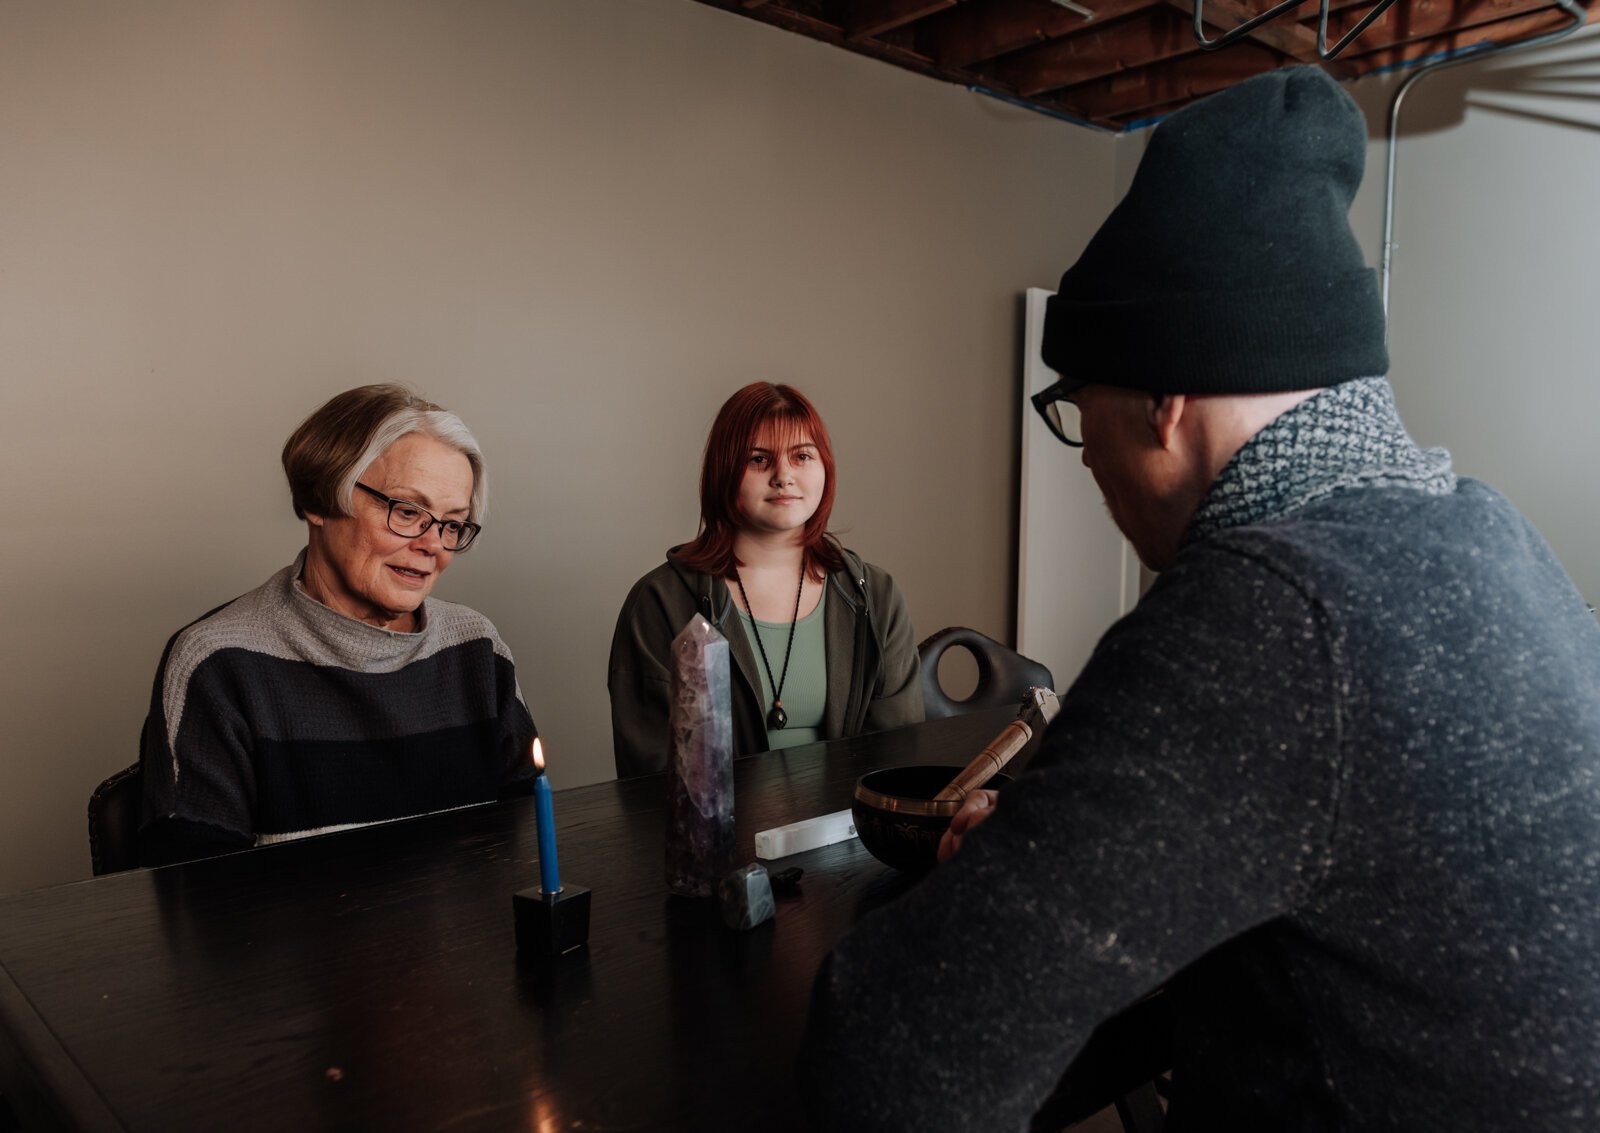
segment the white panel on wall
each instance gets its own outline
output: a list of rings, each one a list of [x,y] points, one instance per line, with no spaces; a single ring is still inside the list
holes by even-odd
[[[1052,293],[1038,288],[1025,291],[1025,333],[1021,412],[1021,466],[1018,569],[1017,650],[1049,666],[1060,691],[1071,685],[1104,630],[1135,604],[1139,595],[1139,562],[1110,519],[1090,472],[1081,464],[1080,451],[1058,441],[1031,406],[1031,395],[1054,383],[1059,376],[1041,361],[1040,344],[1046,301]]]

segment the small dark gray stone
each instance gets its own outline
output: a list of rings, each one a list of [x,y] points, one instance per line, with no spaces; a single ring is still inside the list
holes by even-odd
[[[717,892],[722,919],[730,929],[750,930],[775,916],[775,903],[767,870],[759,863],[753,863],[724,876],[718,883]]]

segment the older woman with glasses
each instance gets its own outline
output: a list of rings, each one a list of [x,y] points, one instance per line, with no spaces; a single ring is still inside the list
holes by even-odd
[[[186,859],[523,793],[532,781],[528,750],[536,729],[519,690],[511,655],[488,620],[473,610],[430,597],[439,576],[477,538],[486,503],[485,465],[478,444],[459,417],[390,384],[342,392],[314,413],[289,437],[282,454],[295,513],[308,524],[308,543],[297,559],[260,587],[201,617],[171,638],[160,664],[140,749],[145,795],[140,857],[147,865]]]

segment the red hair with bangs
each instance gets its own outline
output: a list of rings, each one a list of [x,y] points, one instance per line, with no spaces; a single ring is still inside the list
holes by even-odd
[[[739,563],[733,551],[734,539],[745,521],[738,504],[738,494],[753,449],[760,434],[771,429],[775,448],[787,448],[804,435],[815,445],[826,475],[821,501],[804,527],[801,539],[806,569],[816,581],[823,581],[826,570],[843,569],[844,559],[835,540],[826,532],[836,488],[834,457],[826,427],[813,405],[797,390],[789,386],[760,381],[741,388],[723,404],[713,424],[705,447],[700,488],[701,532],[677,553],[681,562],[695,570],[730,579]]]

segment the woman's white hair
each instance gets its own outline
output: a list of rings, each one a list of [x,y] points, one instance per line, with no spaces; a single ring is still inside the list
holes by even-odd
[[[424,409],[407,406],[398,410],[384,419],[373,433],[365,449],[338,483],[335,498],[344,515],[353,515],[353,495],[356,483],[373,463],[405,436],[419,434],[429,436],[457,450],[467,457],[473,473],[473,485],[470,503],[470,520],[482,524],[487,514],[487,480],[485,463],[479,443],[465,424],[455,413],[442,409]]]

